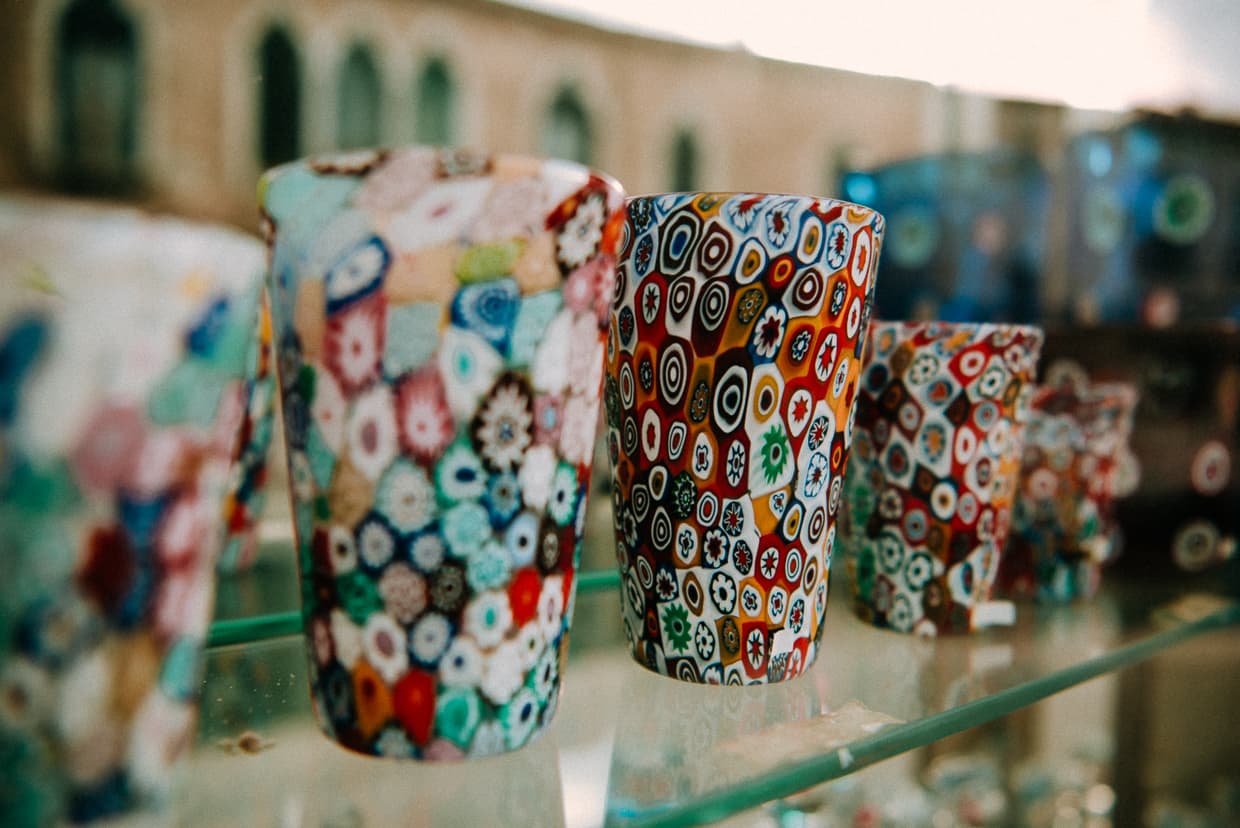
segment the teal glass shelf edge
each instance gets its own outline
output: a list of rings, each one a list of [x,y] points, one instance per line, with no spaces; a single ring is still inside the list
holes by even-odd
[[[889,725],[873,735],[737,784],[726,790],[641,812],[608,810],[606,825],[628,828],[677,828],[710,824],[847,775],[881,761],[1008,715],[1074,686],[1143,661],[1175,645],[1210,631],[1240,624],[1240,604],[1233,601],[1217,611],[1191,621],[1182,622],[1147,637],[1038,678],[935,714],[905,723]]]
[[[301,633],[301,616],[299,612],[282,612],[213,622],[209,628],[206,645],[208,649],[248,644],[295,635]]]
[[[301,613],[294,611],[250,616],[242,618],[216,621],[209,628],[206,646],[210,649],[248,644],[301,634]],[[616,589],[620,582],[618,570],[598,570],[578,573],[577,588],[579,592],[586,593]]]

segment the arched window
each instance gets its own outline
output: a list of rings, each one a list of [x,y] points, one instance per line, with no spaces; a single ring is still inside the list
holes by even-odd
[[[564,159],[586,164],[591,163],[592,153],[591,127],[588,114],[575,89],[564,85],[556,95],[548,112],[542,136],[542,152],[549,157]]]
[[[138,38],[133,24],[111,0],[77,0],[66,9],[58,27],[56,47],[57,122],[60,156],[60,172],[64,185],[70,189],[118,192],[131,188],[136,182],[135,163],[139,98]]]
[[[418,143],[430,145],[450,145],[456,142],[456,114],[455,85],[445,62],[439,58],[432,58],[425,65],[418,79],[416,94],[415,121],[415,138]]]
[[[375,146],[380,143],[380,122],[381,88],[378,70],[370,51],[365,45],[359,43],[352,46],[341,66],[338,82],[338,118],[336,139],[339,149],[351,149]]]
[[[297,158],[301,153],[300,131],[301,107],[301,70],[297,52],[287,31],[278,26],[269,29],[260,44],[258,56],[258,71],[260,80],[259,103],[259,152],[262,165],[268,167]]]
[[[673,142],[671,164],[671,190],[682,192],[694,191],[698,189],[699,167],[699,157],[697,141],[690,130],[682,129],[677,134]]]

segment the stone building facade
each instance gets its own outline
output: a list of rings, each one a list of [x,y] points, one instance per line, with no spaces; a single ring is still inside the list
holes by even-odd
[[[1027,144],[1050,154],[1089,116],[1051,105],[1009,103],[970,96],[908,80],[868,76],[757,57],[741,49],[719,49],[610,31],[485,0],[220,0],[202,4],[150,0],[24,0],[0,20],[0,53],[9,56],[0,89],[8,103],[0,118],[0,184],[91,192],[134,199],[158,209],[252,227],[254,182],[264,168],[288,157],[357,144],[422,141],[575,157],[617,176],[631,193],[691,188],[833,193],[838,169],[953,149],[983,148],[1002,142]]]

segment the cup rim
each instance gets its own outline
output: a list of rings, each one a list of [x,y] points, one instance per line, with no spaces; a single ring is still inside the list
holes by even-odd
[[[722,190],[681,190],[626,195],[626,205],[639,201],[653,201],[664,198],[674,198],[687,203],[703,197],[712,197],[722,201],[740,196],[762,199],[794,200],[801,203],[818,202],[826,202],[856,208],[881,217],[881,213],[874,207],[832,196],[775,191]]]
[[[1045,338],[1045,329],[1040,325],[1031,323],[956,321],[934,320],[889,320],[876,318],[871,320],[870,327],[871,334],[880,328],[886,327],[898,330],[912,330],[930,328],[943,331],[950,334],[963,333],[977,334],[987,330],[1008,335],[1020,334],[1031,337]]]
[[[414,142],[307,154],[266,169],[258,177],[256,188],[257,203],[264,213],[271,210],[271,193],[277,183],[293,172],[304,171],[321,176],[335,175],[360,177],[379,167],[398,154],[420,151],[431,153],[437,158],[445,155],[510,162],[532,162],[564,169],[572,169],[591,177],[601,179],[608,189],[622,196],[627,195],[621,182],[610,174],[590,164],[541,154],[501,150],[491,150],[471,144],[449,145],[422,144]],[[323,169],[315,170],[317,164]]]
[[[1122,411],[1135,408],[1140,399],[1139,389],[1134,383],[1118,380],[1109,380],[1097,381],[1086,380],[1053,384],[1039,383],[1034,400],[1035,409],[1046,401],[1069,395],[1078,406],[1105,406],[1118,408]]]

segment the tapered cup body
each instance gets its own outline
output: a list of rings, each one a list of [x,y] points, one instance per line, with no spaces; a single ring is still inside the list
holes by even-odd
[[[828,199],[778,195],[685,193],[631,199],[609,330],[605,399],[625,631],[634,657],[649,669],[687,681],[736,684],[775,682],[797,676],[813,662],[822,628],[841,482],[852,436],[853,407],[883,230],[883,217],[867,208]]]
[[[304,161],[269,172],[260,193],[271,237],[271,291],[313,701],[322,730],[341,745],[364,754],[435,760],[481,755],[519,748],[549,725],[558,699],[596,431],[607,317],[624,196],[615,182],[578,164],[413,147]]]

